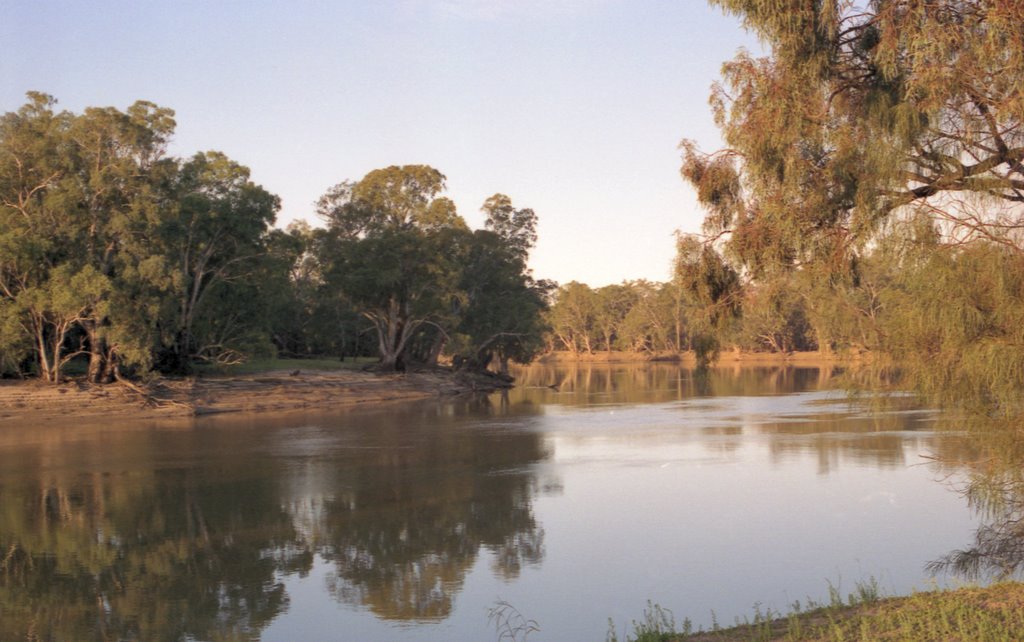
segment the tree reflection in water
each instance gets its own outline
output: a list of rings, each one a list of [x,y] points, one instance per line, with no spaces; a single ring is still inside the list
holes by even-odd
[[[974,546],[936,562],[935,569],[966,573],[1014,573],[1023,567],[1024,476],[1020,446],[934,432],[934,418],[908,407],[879,414],[814,396],[786,397],[777,394],[816,390],[827,375],[815,369],[713,369],[701,380],[679,366],[543,368],[522,373],[521,386],[507,394],[448,402],[391,406],[378,412],[351,412],[301,419],[218,417],[171,428],[0,430],[0,637],[16,639],[246,639],[256,637],[289,606],[287,575],[309,576],[320,564],[330,570],[327,589],[336,600],[388,620],[437,621],[451,615],[469,572],[484,560],[497,577],[511,580],[545,560],[545,533],[533,510],[536,497],[561,493],[561,479],[541,472],[553,446],[637,449],[690,446],[707,451],[742,448],[752,435],[774,465],[817,458],[819,475],[829,475],[849,461],[861,467],[905,469],[910,454],[931,447],[948,471],[974,471],[967,499],[986,517]],[[642,436],[618,421],[626,415],[644,424]],[[580,419],[565,406],[585,405]],[[564,406],[547,416],[546,403]],[[619,406],[597,415],[594,407]],[[627,408],[658,401],[660,406]]]
[[[0,489],[0,545],[6,553],[0,568],[0,604],[4,633],[12,638],[54,640],[115,639],[248,638],[254,636],[287,606],[287,596],[275,573],[308,568],[311,559],[301,554],[270,558],[263,554],[274,544],[294,537],[289,516],[281,511],[267,484],[248,479],[244,489],[232,484],[229,478],[201,479],[190,471],[163,471],[151,473],[105,474],[54,474]]]
[[[669,363],[634,362],[612,364],[590,363],[563,363],[515,368],[513,372],[517,379],[517,387],[510,393],[516,400],[527,396],[564,405],[588,405],[596,402],[625,403],[664,402],[703,397],[774,395],[827,387],[839,369],[829,365],[814,367],[727,365],[700,371],[692,367]]]
[[[14,639],[251,639],[289,605],[282,576],[309,573],[318,556],[335,566],[331,590],[339,600],[366,607],[384,618],[427,619],[444,617],[481,548],[492,551],[498,572],[513,578],[525,564],[539,564],[543,557],[543,533],[533,516],[531,502],[540,487],[530,466],[546,457],[539,434],[524,430],[456,427],[459,417],[480,416],[481,408],[454,404],[392,408],[387,414],[342,419],[353,426],[320,426],[312,437],[305,428],[253,430],[251,447],[239,447],[246,428],[220,423],[183,431],[127,431],[110,439],[69,446],[61,433],[31,439],[23,448],[0,448],[0,633]]]
[[[385,448],[385,443],[409,442],[410,434],[401,426],[425,422],[412,418],[366,434],[362,447],[374,455],[363,458],[357,466],[335,471],[333,488],[346,490],[325,500],[319,519],[303,528],[319,535],[314,539],[318,552],[334,566],[330,590],[342,602],[366,606],[381,618],[424,620],[445,618],[452,610],[452,596],[460,590],[466,574],[474,565],[481,547],[493,553],[497,574],[513,579],[524,565],[540,563],[544,555],[543,532],[534,517],[531,503],[539,488],[531,465],[547,457],[538,433],[519,429],[497,429],[481,424],[468,431],[443,431],[425,437],[412,448]],[[479,400],[455,407],[455,413],[481,417],[501,410],[500,405],[480,407]]]
[[[929,563],[928,570],[934,574],[947,573],[973,580],[1004,579],[1021,575],[1024,570],[1024,438],[1018,426],[991,425],[971,426],[966,438],[974,453],[974,461],[969,464],[970,473],[967,483],[961,490],[971,509],[982,519],[971,546],[953,551],[945,556]]]

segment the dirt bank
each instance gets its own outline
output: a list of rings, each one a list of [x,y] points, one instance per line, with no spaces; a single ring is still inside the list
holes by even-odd
[[[0,424],[29,423],[53,419],[142,418],[180,417],[230,412],[257,412],[331,408],[355,405],[428,398],[495,389],[499,382],[488,378],[441,371],[386,375],[357,371],[286,371],[282,370],[242,376],[165,379],[143,388],[119,384],[94,386],[74,381],[57,385],[33,381],[0,381]]]

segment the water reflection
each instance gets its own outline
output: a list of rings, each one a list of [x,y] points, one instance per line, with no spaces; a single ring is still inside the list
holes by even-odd
[[[969,506],[979,517],[980,523],[974,535],[974,541],[965,548],[955,550],[929,564],[929,569],[936,574],[945,573],[973,580],[998,579],[1024,576],[1024,438],[1019,427],[991,422],[985,425],[971,427],[970,437],[963,436],[973,457],[968,466],[970,471],[967,481],[958,486]],[[948,469],[953,469],[962,462],[939,459],[940,463]]]
[[[529,396],[542,402],[564,405],[589,405],[595,403],[655,403],[702,397],[719,397],[786,394],[826,387],[840,371],[832,365],[817,367],[790,367],[732,366],[710,368],[704,372],[675,364],[659,363],[633,363],[609,365],[581,363],[569,363],[528,367],[514,370],[518,387],[511,392],[514,398]]]
[[[573,364],[525,368],[516,373],[522,385],[511,393],[513,397],[540,399],[559,406],[619,409],[610,427],[594,417],[577,439],[587,443],[597,427],[605,427],[604,444],[617,453],[634,447],[647,448],[642,438],[657,442],[699,439],[704,448],[721,457],[738,453],[753,435],[761,439],[773,464],[781,465],[811,456],[817,461],[819,475],[828,475],[846,463],[893,470],[921,463],[917,455],[922,449],[935,450],[945,458],[959,459],[963,441],[937,430],[938,413],[923,408],[910,396],[895,396],[884,399],[851,397],[834,385],[841,371],[838,367],[737,366],[710,368],[705,374],[673,364]]]
[[[304,488],[294,502],[315,502],[317,510],[299,510],[301,531],[309,533],[320,555],[334,566],[330,590],[342,602],[364,606],[384,619],[441,619],[451,613],[453,596],[458,593],[481,548],[495,553],[495,573],[513,579],[524,565],[539,564],[543,557],[543,533],[533,516],[531,502],[538,489],[535,475],[528,466],[546,457],[539,435],[531,431],[481,429],[468,431],[436,430],[410,434],[409,422],[390,422],[363,436],[357,447],[363,452],[351,465],[313,464],[319,488]]]
[[[253,478],[241,479],[236,470],[195,472],[180,470],[113,472],[52,469],[45,473],[0,488],[0,546],[5,551],[0,573],[0,608],[5,636],[27,639],[115,639],[244,638],[256,633],[287,606],[287,598],[275,575],[279,570],[299,570],[309,564],[300,554],[274,559],[263,554],[277,543],[295,539],[289,516],[281,510],[269,483]]]
[[[690,591],[689,599],[726,599],[709,589],[752,594],[735,612],[744,613],[771,588],[752,585],[751,565],[771,564],[756,576],[772,582],[804,573],[818,589],[844,559],[885,551],[880,571],[902,562],[918,571],[923,563],[895,539],[934,519],[932,508],[944,501],[926,493],[939,487],[928,476],[972,471],[967,499],[985,518],[974,545],[939,561],[946,570],[1014,570],[1024,567],[1020,525],[1024,512],[1024,473],[1006,444],[981,444],[959,432],[940,431],[941,418],[897,397],[881,411],[829,388],[835,369],[721,367],[702,374],[671,364],[536,367],[519,371],[520,387],[503,394],[322,415],[263,417],[211,417],[193,423],[0,429],[0,638],[250,639],[295,616],[306,578],[318,578],[311,590],[373,623],[409,622],[414,638],[427,637],[427,627],[446,622],[437,639],[479,639],[483,633],[456,622],[461,617],[486,627],[485,608],[458,615],[482,575],[503,591],[523,591],[515,603],[556,639],[581,639],[557,614],[592,622],[598,640],[609,615],[622,604],[633,617],[648,597],[670,601],[662,590]],[[965,528],[927,554],[946,551],[970,530]],[[888,493],[902,502],[878,508],[874,499]],[[265,634],[283,640],[299,626]],[[398,639],[390,628],[376,638]],[[751,532],[765,548],[750,546]],[[577,596],[586,604],[561,603]]]
[[[445,617],[480,549],[494,552],[495,572],[513,579],[525,565],[541,563],[545,540],[530,507],[539,485],[529,466],[546,457],[540,436],[527,430],[457,429],[459,417],[479,415],[479,406],[427,404],[392,408],[385,414],[355,414],[294,426],[287,420],[253,425],[251,420],[213,419],[186,429],[101,431],[83,448],[65,447],[66,429],[33,434],[20,449],[9,432],[0,455],[0,603],[4,637],[38,639],[249,639],[289,606],[281,576],[309,573],[316,555],[335,567],[330,589],[339,601],[366,607],[383,618],[424,619]]]

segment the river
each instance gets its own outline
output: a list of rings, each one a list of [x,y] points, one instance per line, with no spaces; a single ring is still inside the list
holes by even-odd
[[[937,429],[938,414],[897,398],[884,405],[853,399],[832,387],[832,371],[812,368],[722,368],[702,375],[675,365],[534,366],[518,372],[519,386],[506,394],[390,405],[320,414],[203,417],[194,421],[59,425],[42,428],[0,427],[0,638],[82,639],[447,640],[498,640],[491,608],[536,624],[529,641],[603,640],[612,622],[622,640],[650,600],[703,627],[752,616],[755,608],[785,611],[794,601],[828,601],[830,586],[844,595],[871,581],[890,595],[931,588],[947,578],[928,574],[925,564],[971,544],[982,521],[963,496],[971,450],[960,434]]]

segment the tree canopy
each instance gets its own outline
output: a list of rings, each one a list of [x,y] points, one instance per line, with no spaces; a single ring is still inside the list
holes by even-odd
[[[1022,411],[1018,392],[1024,387],[1023,354],[1016,321],[1021,309],[1018,286],[1024,253],[1024,4],[1011,0],[806,0],[710,0],[759,36],[769,51],[763,58],[742,52],[722,67],[722,81],[712,88],[711,105],[727,147],[707,154],[684,139],[682,173],[706,209],[704,245],[721,250],[726,262],[738,268],[743,284],[741,332],[782,348],[800,334],[825,350],[844,348],[887,355],[891,360],[886,377],[946,402],[966,405],[985,413],[1014,415]]]
[[[31,92],[23,108],[0,117],[0,374],[36,373],[46,381],[59,382],[72,362],[87,362],[87,378],[94,383],[152,371],[185,373],[201,362],[227,363],[275,351],[292,356],[378,354],[385,369],[401,369],[410,361],[431,364],[447,349],[468,366],[484,370],[495,356],[504,371],[509,359],[528,361],[540,346],[549,285],[533,280],[527,267],[528,253],[536,239],[536,215],[531,209],[514,207],[510,198],[498,193],[485,202],[486,229],[471,231],[444,192],[446,176],[428,165],[393,166],[371,171],[359,181],[342,182],[326,192],[315,208],[327,228],[298,224],[284,231],[272,229],[280,199],[251,180],[249,169],[216,150],[176,159],[165,152],[175,126],[173,111],[141,100],[126,109],[88,108],[81,114],[57,110],[53,97]]]
[[[1024,200],[1024,29],[1024,6],[1013,0],[893,0],[866,3],[847,0],[709,0],[742,20],[769,47],[770,55],[757,59],[744,51],[723,66],[722,81],[712,90],[711,105],[728,148],[703,154],[691,141],[684,141],[683,176],[694,185],[709,214],[704,227],[710,235],[727,235],[731,252],[751,268],[819,259],[839,260],[874,237],[884,222],[913,211],[928,213],[952,243],[986,239],[1022,250],[1020,205]]]

